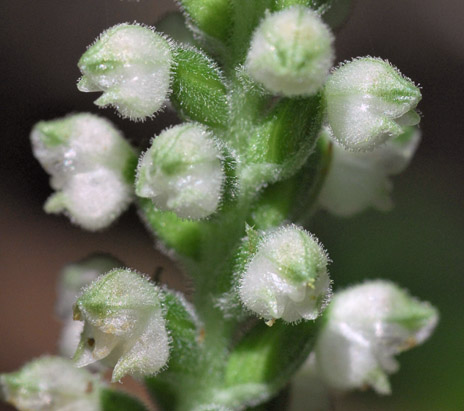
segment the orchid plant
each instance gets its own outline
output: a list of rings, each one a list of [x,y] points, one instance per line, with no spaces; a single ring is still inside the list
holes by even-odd
[[[59,347],[63,357],[43,357],[33,361],[17,372],[0,376],[3,398],[21,410],[144,410],[143,402],[112,389],[101,376],[101,371],[111,367],[113,383],[129,374],[143,383],[159,409],[176,411],[225,410],[268,410],[277,402],[279,409],[298,409],[287,389],[318,383],[324,387],[318,398],[308,397],[304,409],[312,409],[332,393],[370,387],[382,395],[390,392],[388,376],[399,368],[395,355],[427,340],[438,321],[438,310],[387,280],[372,280],[340,291],[329,276],[330,253],[306,227],[319,209],[347,217],[371,207],[382,210],[390,209],[391,175],[400,173],[410,161],[420,140],[418,106],[422,91],[387,61],[372,57],[359,57],[334,67],[334,26],[345,17],[349,0],[179,0],[181,11],[162,20],[156,28],[135,24],[120,24],[108,29],[90,46],[77,63],[82,74],[77,87],[82,92],[101,92],[95,103],[99,107],[111,106],[124,118],[134,121],[151,120],[161,109],[175,110],[181,121],[152,138],[149,147],[133,147],[110,121],[89,112],[37,123],[30,134],[34,155],[49,175],[54,192],[45,203],[45,212],[66,214],[72,223],[92,232],[106,228],[134,203],[146,228],[154,233],[159,248],[170,255],[193,282],[193,294],[185,295],[157,283],[109,255],[95,254],[63,268],[57,312],[64,325]]]

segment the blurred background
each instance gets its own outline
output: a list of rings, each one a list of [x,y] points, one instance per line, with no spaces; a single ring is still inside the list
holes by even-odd
[[[433,337],[426,344],[400,356],[401,370],[392,377],[393,396],[381,398],[370,392],[350,394],[335,401],[334,410],[464,410],[464,303],[463,269],[464,265],[463,216],[464,101],[464,2],[460,0],[359,0],[354,2],[351,18],[337,32],[337,60],[342,61],[351,57],[369,55],[386,58],[423,87],[423,100],[421,104],[423,141],[409,169],[395,180],[394,199],[397,207],[390,213],[368,212],[351,219],[335,218],[323,213],[316,215],[313,230],[329,251],[333,262],[330,270],[337,288],[368,278],[389,278],[410,290],[413,295],[432,302],[441,311],[441,321]],[[164,268],[161,280],[176,288],[183,287],[185,282],[173,264],[156,250],[153,239],[138,220],[134,208],[124,215],[114,226],[102,233],[92,234],[71,226],[66,218],[46,215],[41,208],[50,191],[47,176],[30,152],[29,131],[35,122],[81,111],[98,112],[93,103],[96,95],[80,93],[75,86],[79,73],[76,63],[86,48],[101,31],[117,23],[136,21],[153,25],[160,16],[176,7],[171,0],[143,0],[137,1],[95,0],[1,0],[0,5],[0,99],[0,276],[0,372],[13,371],[29,360],[45,353],[54,353],[60,326],[54,315],[55,283],[61,267],[94,251],[110,252],[135,269],[151,274],[158,267]],[[167,111],[150,122],[136,124],[120,120],[109,108],[98,113],[112,119],[135,145],[141,145],[176,118]],[[133,382],[128,381],[119,388],[141,391]],[[13,409],[0,404],[0,410]]]

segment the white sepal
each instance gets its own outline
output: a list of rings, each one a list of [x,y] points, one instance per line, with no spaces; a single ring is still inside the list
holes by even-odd
[[[295,226],[286,226],[264,234],[260,240],[255,253],[251,256],[240,278],[239,289],[239,296],[246,308],[267,320],[282,319],[287,322],[295,322],[301,320],[312,320],[318,317],[330,298],[331,294],[331,282],[327,272],[328,256],[316,238],[302,229]]]
[[[161,304],[162,292],[143,276],[128,269],[116,269],[100,277],[86,289],[77,301],[74,307],[74,319],[84,321],[84,328],[79,345],[74,357],[76,365],[80,367],[102,360],[103,365],[114,366],[112,381],[118,381],[127,374],[140,378],[158,373],[166,364],[169,356],[169,340]]]
[[[206,217],[214,213],[218,207],[220,202],[225,175],[223,170],[221,153],[219,147],[210,131],[204,126],[197,123],[188,123],[172,127],[164,131],[154,139],[151,146],[139,161],[136,185],[136,194],[141,197],[150,198],[158,209],[165,211],[172,211],[181,218],[198,219]]]
[[[334,389],[343,390],[358,389],[369,385],[382,395],[390,393],[388,375],[400,368],[394,356],[425,341],[432,333],[438,321],[438,314],[435,308],[428,303],[419,301],[391,282],[376,279],[335,294],[326,313],[327,320],[320,332],[316,344],[316,357],[317,369],[325,383]]]
[[[32,361],[16,372],[0,375],[0,384],[3,398],[19,410],[50,411],[97,411],[101,410],[100,401],[100,390],[104,385],[99,379],[87,371],[75,367],[71,361],[58,357],[42,357]]]
[[[315,94],[323,84],[334,61],[333,38],[331,31],[316,12],[308,8],[300,6],[294,6],[271,14],[267,14],[254,33],[245,63],[245,67],[250,76],[270,91],[276,94],[287,96],[307,96]]]
[[[318,199],[320,207],[340,216],[350,216],[360,212],[370,207],[383,211],[389,210],[392,206],[391,193],[393,185],[389,177],[400,173],[406,168],[415,152],[420,140],[420,130],[410,128],[398,138],[389,140],[382,146],[371,152],[355,152],[346,150],[335,141],[326,129],[321,137],[332,140],[332,157],[328,173]]]
[[[345,63],[332,72],[325,86],[324,92],[327,106],[327,120],[332,130],[335,139],[348,150],[359,151],[371,151],[389,139],[398,136],[404,132],[404,127],[419,124],[420,116],[414,111],[421,98],[420,90],[412,81],[405,77],[394,67],[386,61],[378,58],[364,57]]]
[[[95,101],[96,105],[104,107],[108,105],[114,106],[122,116],[135,120],[141,120],[152,115],[164,106],[170,90],[170,81],[172,58],[170,46],[167,40],[150,28],[137,25],[121,24],[113,27],[104,32],[88,49],[81,58],[78,65],[83,75],[78,84],[79,90],[85,92],[103,91],[102,96]]]

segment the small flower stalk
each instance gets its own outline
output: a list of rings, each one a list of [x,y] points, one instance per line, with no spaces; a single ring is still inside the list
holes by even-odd
[[[250,76],[272,93],[285,96],[309,96],[315,94],[322,86],[333,63],[334,57],[333,44],[333,37],[330,30],[316,12],[301,6],[294,6],[271,14],[267,14],[254,33],[248,53],[245,65],[246,69]]]
[[[438,312],[430,303],[419,301],[394,284],[383,280],[367,282],[335,294],[327,312],[327,321],[317,340],[316,347],[316,358],[317,368],[322,378],[330,387],[340,390],[360,389],[365,386],[371,387],[380,394],[389,394],[391,390],[387,375],[398,371],[399,365],[393,356],[422,343],[429,338],[438,321]]]
[[[130,204],[132,196],[130,167],[136,159],[134,150],[124,139],[121,134],[110,122],[92,114],[83,113],[69,116],[61,119],[40,122],[32,129],[31,138],[34,155],[51,177],[50,184],[57,191],[46,201],[45,210],[50,213],[65,213],[76,224],[88,230],[95,231],[106,227],[114,221]]]
[[[387,62],[378,58],[364,57],[346,63],[337,68],[330,76],[325,86],[325,95],[327,107],[327,120],[332,130],[334,138],[346,149],[354,151],[371,151],[391,138],[397,137],[405,131],[405,127],[416,125],[420,122],[420,117],[415,110],[417,105],[421,99],[421,93],[418,87],[410,80],[402,75],[397,69]]]
[[[244,271],[241,275],[239,287],[240,299],[246,308],[268,321],[272,322],[277,319],[282,319],[287,322],[294,322],[302,320],[313,320],[318,317],[330,298],[331,292],[331,282],[327,272],[328,257],[324,249],[314,237],[305,231],[295,226],[289,226],[264,234],[258,241],[255,252],[249,256]]]
[[[74,319],[84,321],[84,328],[78,348],[74,356],[74,360],[77,366],[82,367],[100,360],[105,365],[114,367],[112,381],[118,381],[127,374],[138,378],[156,374],[166,365],[169,357],[169,340],[161,303],[162,298],[161,291],[142,276],[127,269],[115,269],[98,279],[88,287],[77,301],[74,307]]]
[[[192,219],[199,219],[207,217],[215,212],[219,205],[225,176],[222,164],[222,158],[219,146],[212,134],[206,127],[196,123],[189,123],[166,130],[153,140],[152,145],[141,158],[139,162],[136,185],[136,193],[139,197],[150,198],[158,209],[165,211],[171,211],[181,218]]]
[[[36,411],[43,410],[61,411],[74,410],[80,410],[97,411],[101,410],[100,397],[101,390],[104,386],[101,381],[86,370],[76,368],[71,361],[58,357],[42,357],[30,362],[17,372],[0,375],[0,384],[3,398],[19,410],[32,410]]]
[[[81,58],[78,65],[83,75],[78,84],[78,90],[85,92],[104,92],[94,103],[101,108],[110,105],[114,107],[122,117],[129,118],[133,120],[142,120],[153,115],[164,106],[170,91],[170,75],[172,60],[171,49],[168,41],[150,28],[139,25],[119,24],[105,31],[96,42],[90,46]]]

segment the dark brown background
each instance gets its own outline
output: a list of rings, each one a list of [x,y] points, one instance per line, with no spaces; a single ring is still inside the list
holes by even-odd
[[[42,354],[54,352],[59,325],[53,316],[55,278],[64,263],[78,259],[95,250],[111,252],[136,269],[150,274],[159,264],[167,268],[162,280],[177,287],[181,281],[169,261],[154,250],[152,239],[139,222],[133,210],[122,217],[116,225],[103,233],[91,234],[71,226],[65,218],[44,215],[42,205],[49,193],[48,178],[31,155],[28,134],[34,122],[64,115],[73,111],[98,111],[92,103],[96,96],[77,92],[75,85],[79,72],[75,64],[85,49],[102,30],[116,23],[137,21],[150,24],[173,5],[169,0],[122,1],[118,0],[1,0],[0,5],[0,51],[1,55],[0,104],[0,269],[2,282],[0,289],[0,372],[15,370],[26,361]],[[397,209],[392,215],[392,224],[402,224],[411,241],[404,243],[404,235],[399,239],[405,258],[410,258],[410,275],[391,275],[418,295],[437,304],[442,312],[442,321],[434,339],[415,353],[404,355],[403,370],[393,380],[394,396],[378,403],[371,394],[353,395],[336,402],[336,409],[423,410],[456,409],[462,390],[462,358],[458,341],[462,336],[462,232],[464,125],[462,120],[464,81],[464,43],[463,38],[464,2],[460,0],[358,0],[351,18],[337,33],[337,56],[340,61],[354,56],[371,55],[387,58],[407,75],[423,86],[422,123],[424,138],[413,164],[406,174],[398,179],[396,195]],[[390,225],[390,218],[369,212],[366,216],[348,223],[337,219],[314,226],[335,259],[333,273],[344,282],[337,260],[356,265],[356,256],[343,258],[343,244],[334,239],[333,233],[348,241],[361,223],[370,225],[363,232],[371,233],[372,243],[396,232],[377,231]],[[134,143],[141,144],[174,119],[165,113],[154,122],[135,124],[119,120],[109,109],[99,113],[113,119]],[[413,265],[420,258],[429,258],[425,265]],[[382,266],[373,264],[370,268],[382,273]],[[372,250],[388,261],[388,255]]]

